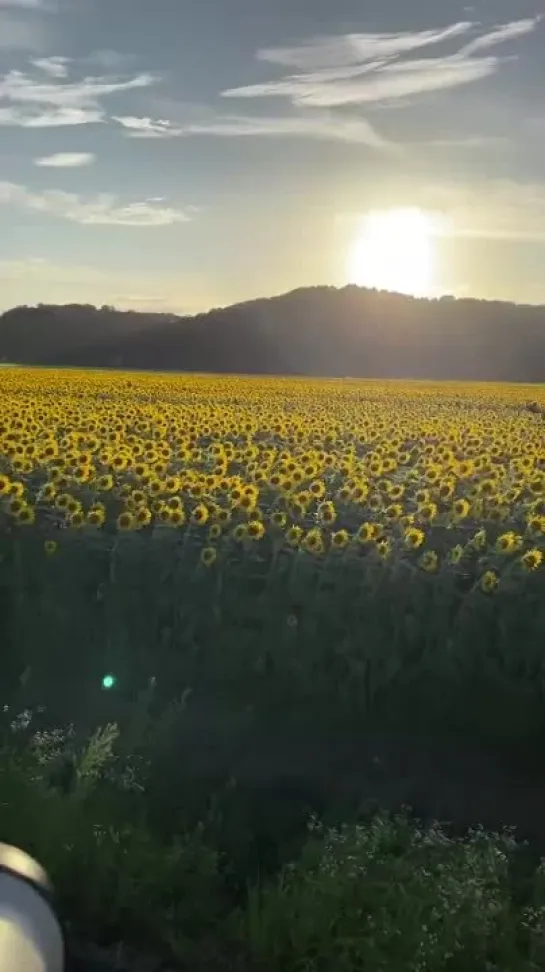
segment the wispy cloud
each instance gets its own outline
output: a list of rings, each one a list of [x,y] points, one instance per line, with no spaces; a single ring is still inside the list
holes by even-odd
[[[277,81],[270,81],[227,89],[222,92],[224,98],[284,97],[297,107],[331,107],[354,104],[366,104],[404,98],[433,91],[453,88],[483,79],[495,73],[505,60],[495,55],[474,56],[475,52],[518,38],[535,30],[540,21],[540,17],[512,22],[480,34],[458,52],[436,57],[407,58],[417,50],[451,41],[478,28],[469,21],[463,21],[437,31],[408,32],[395,34],[353,34],[315,39],[297,47],[267,48],[257,52],[260,60],[300,70]]]
[[[49,156],[45,156],[34,160],[34,164],[41,167],[64,168],[71,168],[88,166],[94,162],[97,157],[91,153],[58,153]]]
[[[191,211],[186,211],[167,206],[155,198],[149,198],[142,201],[121,203],[118,196],[110,194],[101,194],[85,197],[75,194],[54,190],[46,190],[40,193],[31,191],[25,186],[9,182],[0,182],[0,205],[13,205],[36,212],[47,214],[85,225],[112,225],[136,227],[154,227],[186,222],[191,219]]]
[[[234,137],[270,137],[277,136],[307,138],[363,144],[382,149],[389,147],[390,143],[379,134],[367,120],[348,116],[335,116],[322,112],[311,112],[300,116],[273,117],[267,116],[220,115],[207,117],[201,121],[193,121],[182,124],[177,124],[167,120],[128,116],[115,116],[114,120],[124,127],[131,138],[175,138],[197,136]]]
[[[533,18],[528,18],[510,22],[476,38],[467,44],[459,53],[466,56],[480,50],[489,48],[518,38],[534,31],[536,27],[542,19],[541,14]]]
[[[49,76],[56,79],[68,77],[68,67],[71,59],[60,56],[39,58],[32,61],[32,64],[37,68]]]
[[[355,33],[315,38],[295,47],[273,47],[259,49],[257,53],[258,60],[309,71],[359,64],[363,62],[377,62],[411,52],[422,47],[438,44],[467,33],[472,25],[470,21],[463,21],[440,30],[426,30],[414,32],[394,33]]]
[[[545,183],[524,183],[509,179],[490,179],[483,183],[478,181],[468,185],[427,185],[420,194],[419,203],[442,214],[444,231],[449,236],[467,238],[512,241],[545,242]]]
[[[107,117],[103,101],[111,95],[147,87],[154,83],[156,78],[149,74],[140,74],[127,79],[116,77],[88,77],[78,81],[68,81],[63,78],[37,79],[19,71],[12,71],[0,79],[0,125],[14,125],[30,128],[38,128],[87,124],[105,121]],[[66,58],[49,58],[39,64],[42,70],[47,62],[49,74],[53,63],[66,67]]]

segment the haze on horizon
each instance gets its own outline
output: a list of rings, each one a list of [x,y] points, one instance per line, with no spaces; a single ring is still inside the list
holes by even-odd
[[[450,294],[545,304],[545,112],[542,95],[542,65],[545,60],[545,21],[535,0],[482,0],[471,5],[445,0],[440,8],[429,0],[372,0],[363,8],[359,0],[275,0],[157,0],[153,6],[146,0],[0,0],[0,209],[4,230],[0,238],[0,310],[18,304],[80,302],[186,314],[309,285],[358,283],[427,296]]]

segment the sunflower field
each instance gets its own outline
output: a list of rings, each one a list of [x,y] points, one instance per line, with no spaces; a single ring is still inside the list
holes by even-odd
[[[7,369],[2,375],[0,426],[0,567],[6,694],[24,688],[33,701],[44,696],[72,716],[108,674],[123,696],[155,678],[160,696],[171,698],[200,683],[214,691],[235,693],[243,702],[311,703],[366,714],[382,703],[413,706],[482,722],[482,731],[501,732],[511,705],[510,732],[525,731],[542,699],[545,622],[545,429],[541,416],[524,405],[537,394],[522,386],[431,384]]]
[[[545,389],[515,386],[80,371],[3,369],[0,390],[0,827],[2,838],[24,846],[43,860],[79,933],[94,941],[146,943],[190,961],[195,969],[330,969],[344,948],[342,969],[384,968],[382,956],[392,947],[405,968],[537,968],[543,956],[543,864],[521,894],[511,888],[512,839],[479,837],[453,843],[400,817],[351,828],[356,798],[386,794],[386,809],[407,803],[413,790],[391,787],[396,772],[404,787],[420,755],[396,767],[376,756],[376,739],[429,749],[440,739],[455,740],[456,758],[472,760],[474,747],[511,758],[529,772],[542,771],[545,738]],[[526,784],[489,790],[489,823],[474,818],[471,807],[460,822],[513,825],[528,808],[541,820],[542,799]],[[426,752],[421,776],[430,791],[442,787],[442,750],[432,773]],[[410,910],[396,888],[406,881],[416,882]],[[429,915],[430,941],[419,940],[423,914]],[[481,792],[489,769],[488,756],[479,771]],[[494,915],[481,904],[497,897]]]

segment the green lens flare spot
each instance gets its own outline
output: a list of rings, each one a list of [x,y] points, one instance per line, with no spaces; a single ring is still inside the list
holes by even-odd
[[[106,674],[102,679],[102,688],[108,690],[113,689],[115,686],[117,681],[114,675],[110,674]]]

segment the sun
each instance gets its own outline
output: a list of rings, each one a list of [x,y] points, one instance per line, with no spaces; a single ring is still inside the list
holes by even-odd
[[[347,267],[348,282],[360,286],[424,297],[433,295],[435,283],[435,244],[436,222],[433,215],[418,208],[398,208],[400,209],[370,211],[362,219],[360,230],[348,254]]]

